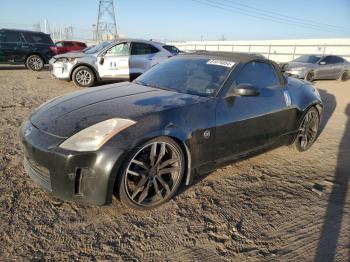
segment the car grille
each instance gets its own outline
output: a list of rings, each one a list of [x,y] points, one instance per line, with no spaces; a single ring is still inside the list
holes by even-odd
[[[45,189],[51,192],[52,190],[51,185],[50,174],[48,169],[38,164],[34,161],[30,159],[25,158],[23,162],[24,167],[26,171],[34,182],[35,182],[41,186]]]

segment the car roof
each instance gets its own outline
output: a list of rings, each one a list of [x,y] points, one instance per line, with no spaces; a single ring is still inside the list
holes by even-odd
[[[118,39],[114,41],[112,40],[111,42],[138,42],[145,43],[154,44],[161,45],[165,45],[165,43],[163,43],[155,41],[142,39],[126,38],[120,38],[122,39]]]
[[[245,63],[254,60],[268,60],[262,55],[253,53],[235,52],[210,51],[193,51],[195,52],[182,53],[177,56],[184,57],[196,57],[200,58],[217,59],[221,59],[236,62],[241,62]]]
[[[61,41],[57,41],[56,43],[60,42],[64,42],[75,43],[84,43],[84,42],[72,40],[59,40]]]
[[[19,32],[34,33],[39,34],[41,34],[50,35],[43,32],[37,31],[26,30],[20,29],[9,29],[3,28],[1,29],[0,30],[1,31],[6,31]]]

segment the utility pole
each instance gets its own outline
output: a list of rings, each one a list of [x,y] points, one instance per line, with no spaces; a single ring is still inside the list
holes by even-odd
[[[99,0],[98,18],[97,19],[95,40],[97,41],[101,41],[105,39],[109,39],[111,38],[114,40],[118,38],[117,31],[116,21],[113,0]]]

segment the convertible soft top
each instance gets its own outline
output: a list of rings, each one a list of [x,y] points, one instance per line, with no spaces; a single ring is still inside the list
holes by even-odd
[[[206,57],[212,59],[222,59],[237,62],[241,62],[245,63],[251,61],[251,60],[262,59],[267,59],[262,55],[253,53],[233,52],[212,51],[211,51],[197,50],[199,51],[195,51],[186,53],[182,53],[177,56],[183,56],[190,57],[188,56],[197,57]]]

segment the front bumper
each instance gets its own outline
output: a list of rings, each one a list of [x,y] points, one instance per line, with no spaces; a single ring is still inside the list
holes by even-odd
[[[124,158],[125,152],[124,150],[113,148],[103,148],[94,152],[78,152],[68,151],[57,147],[64,139],[44,132],[36,128],[28,120],[22,124],[20,132],[20,139],[24,146],[25,157],[24,162],[25,169],[34,182],[38,184],[53,195],[65,201],[71,201],[94,205],[103,205],[111,203],[116,176]]]
[[[50,72],[53,77],[62,80],[70,80],[71,71],[74,65],[72,63],[68,62],[60,62],[55,59],[55,58],[51,58],[53,59],[50,59],[49,64]]]
[[[285,70],[285,73],[289,76],[297,78],[304,79],[306,75],[307,71],[308,70],[295,70],[291,69],[289,70]]]

